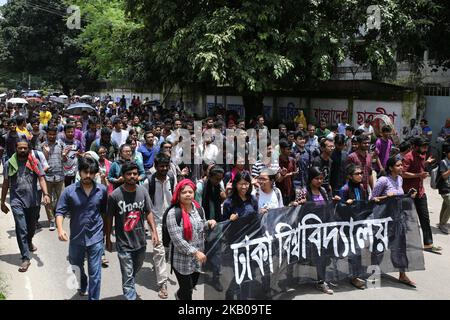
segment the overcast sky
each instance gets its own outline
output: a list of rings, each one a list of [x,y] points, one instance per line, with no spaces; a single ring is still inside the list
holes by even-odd
[[[0,0],[0,5],[1,5],[5,4],[7,0]]]

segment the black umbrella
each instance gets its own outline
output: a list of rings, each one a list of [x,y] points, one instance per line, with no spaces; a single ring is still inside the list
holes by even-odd
[[[83,111],[87,111],[89,113],[96,114],[97,112],[95,108],[88,104],[84,103],[77,103],[69,105],[65,111],[69,114],[74,115],[81,115]]]

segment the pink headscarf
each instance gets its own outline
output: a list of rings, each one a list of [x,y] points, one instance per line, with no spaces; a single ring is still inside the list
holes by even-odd
[[[189,215],[185,208],[181,205],[180,200],[180,195],[182,191],[186,186],[190,186],[195,192],[196,188],[195,184],[189,179],[184,179],[179,182],[176,187],[171,201],[172,205],[180,205],[182,210],[183,228],[184,239],[188,241],[192,240],[192,234],[193,234],[191,221],[190,220]],[[194,199],[191,200],[197,209],[200,208],[199,203]]]

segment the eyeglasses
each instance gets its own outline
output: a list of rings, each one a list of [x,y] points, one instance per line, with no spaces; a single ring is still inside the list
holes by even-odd
[[[363,172],[356,172],[354,173],[352,174],[354,175],[363,175]]]

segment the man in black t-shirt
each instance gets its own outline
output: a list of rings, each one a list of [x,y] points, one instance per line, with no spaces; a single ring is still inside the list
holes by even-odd
[[[324,177],[323,186],[327,192],[331,195],[332,189],[331,191],[330,180],[332,161],[331,156],[335,148],[334,140],[330,139],[322,139],[320,143],[321,152],[320,156],[316,157],[312,163],[312,167],[319,167]]]
[[[124,296],[128,300],[135,300],[137,297],[135,287],[135,278],[137,273],[141,268],[143,264],[146,250],[145,219],[146,219],[151,228],[153,246],[159,245],[159,241],[153,216],[150,210],[151,209],[150,198],[148,193],[144,187],[137,185],[139,175],[138,170],[138,166],[133,162],[128,162],[122,165],[121,173],[125,183],[113,191],[108,200],[107,212],[106,243],[106,247],[108,251],[112,252],[112,245],[110,237],[113,217],[115,221],[116,245],[122,273],[122,284]]]

